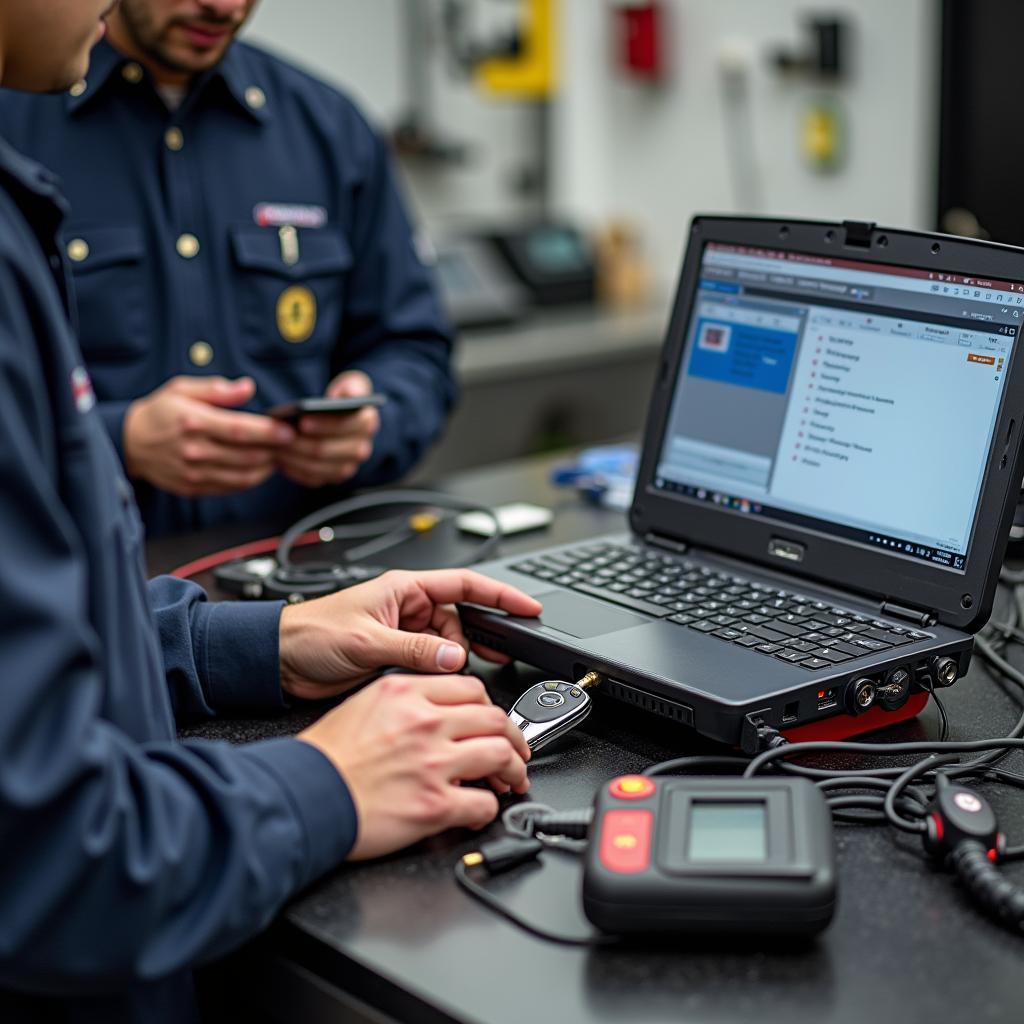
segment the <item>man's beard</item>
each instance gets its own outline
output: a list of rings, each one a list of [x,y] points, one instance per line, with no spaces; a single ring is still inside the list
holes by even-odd
[[[167,69],[177,72],[192,73],[195,68],[175,58],[169,48],[163,41],[163,33],[180,22],[176,19],[171,19],[162,30],[149,11],[145,0],[120,0],[118,10],[128,34],[137,48]],[[221,22],[209,22],[224,25],[231,28],[233,32],[232,38],[239,28],[231,18]]]

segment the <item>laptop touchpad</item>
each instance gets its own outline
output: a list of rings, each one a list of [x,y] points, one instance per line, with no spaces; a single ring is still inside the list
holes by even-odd
[[[552,591],[536,595],[544,606],[540,619],[543,631],[545,627],[579,638],[594,637],[648,623],[652,620],[588,597],[567,591]]]

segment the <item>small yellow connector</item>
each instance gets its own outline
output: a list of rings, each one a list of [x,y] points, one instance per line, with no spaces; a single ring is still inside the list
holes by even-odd
[[[410,516],[408,523],[410,529],[416,533],[424,533],[428,532],[437,526],[441,519],[439,515],[432,513],[424,512]]]
[[[590,671],[578,681],[575,685],[584,690],[588,689],[597,685],[603,680],[600,674],[594,671]]]
[[[475,867],[484,863],[484,859],[483,854],[477,851],[464,855],[462,859],[463,864],[467,867]]]

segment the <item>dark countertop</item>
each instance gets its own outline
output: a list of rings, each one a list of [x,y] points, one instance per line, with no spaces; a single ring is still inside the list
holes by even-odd
[[[697,941],[590,949],[559,946],[532,937],[491,913],[455,887],[452,864],[482,840],[467,832],[448,833],[381,861],[343,867],[292,902],[267,940],[254,946],[251,962],[267,969],[247,972],[248,985],[271,1006],[279,979],[270,965],[284,961],[299,965],[300,984],[319,1000],[303,1019],[329,1019],[333,988],[343,989],[389,1019],[514,1024],[555,1021],[718,1022],[877,1024],[970,1020],[975,1023],[1021,1021],[1024,1003],[1024,942],[978,915],[951,876],[932,870],[922,855],[918,840],[887,827],[838,825],[839,903],[836,919],[819,940],[806,945]],[[638,770],[654,760],[710,749],[676,727],[599,699],[585,726],[543,751],[531,765],[531,799],[564,809],[589,805],[597,785],[616,774]],[[545,483],[550,461],[541,459],[460,475],[445,489],[491,502],[527,499],[559,509],[551,530],[505,544],[506,554],[622,528],[622,516],[585,506]],[[490,883],[518,911],[552,929],[581,933],[589,930],[580,910],[580,865],[571,855],[547,852],[542,867],[515,872]],[[977,665],[943,695],[954,739],[1004,735],[1021,711]],[[297,730],[320,711],[306,706],[278,719],[204,723],[187,732],[241,742]],[[1004,786],[985,786],[1011,844],[1024,843],[1024,796]],[[498,671],[477,664],[496,699],[506,706],[540,675],[522,665]],[[917,720],[875,735],[880,740],[936,738],[939,729],[933,706]],[[196,553],[178,541],[151,545],[151,566],[161,570]],[[1005,867],[1008,876],[1024,885],[1024,863]],[[205,538],[205,551],[218,547],[219,539]],[[1021,757],[1016,754],[1006,763],[1020,771]]]

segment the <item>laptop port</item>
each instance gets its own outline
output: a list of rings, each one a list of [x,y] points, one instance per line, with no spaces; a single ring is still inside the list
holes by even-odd
[[[848,712],[855,715],[864,713],[874,705],[878,693],[876,683],[868,677],[860,677],[853,680],[847,687],[845,698],[846,707]]]
[[[783,711],[782,720],[782,724],[788,724],[797,720],[798,716],[799,702],[795,701],[786,704]]]
[[[883,684],[878,687],[877,694],[879,703],[885,710],[890,711],[896,710],[904,704],[910,695],[911,681],[911,676],[907,668],[901,666],[889,671],[885,677]]]
[[[838,700],[835,687],[827,689],[822,689],[817,692],[817,710],[820,712],[829,710],[838,706]]]

